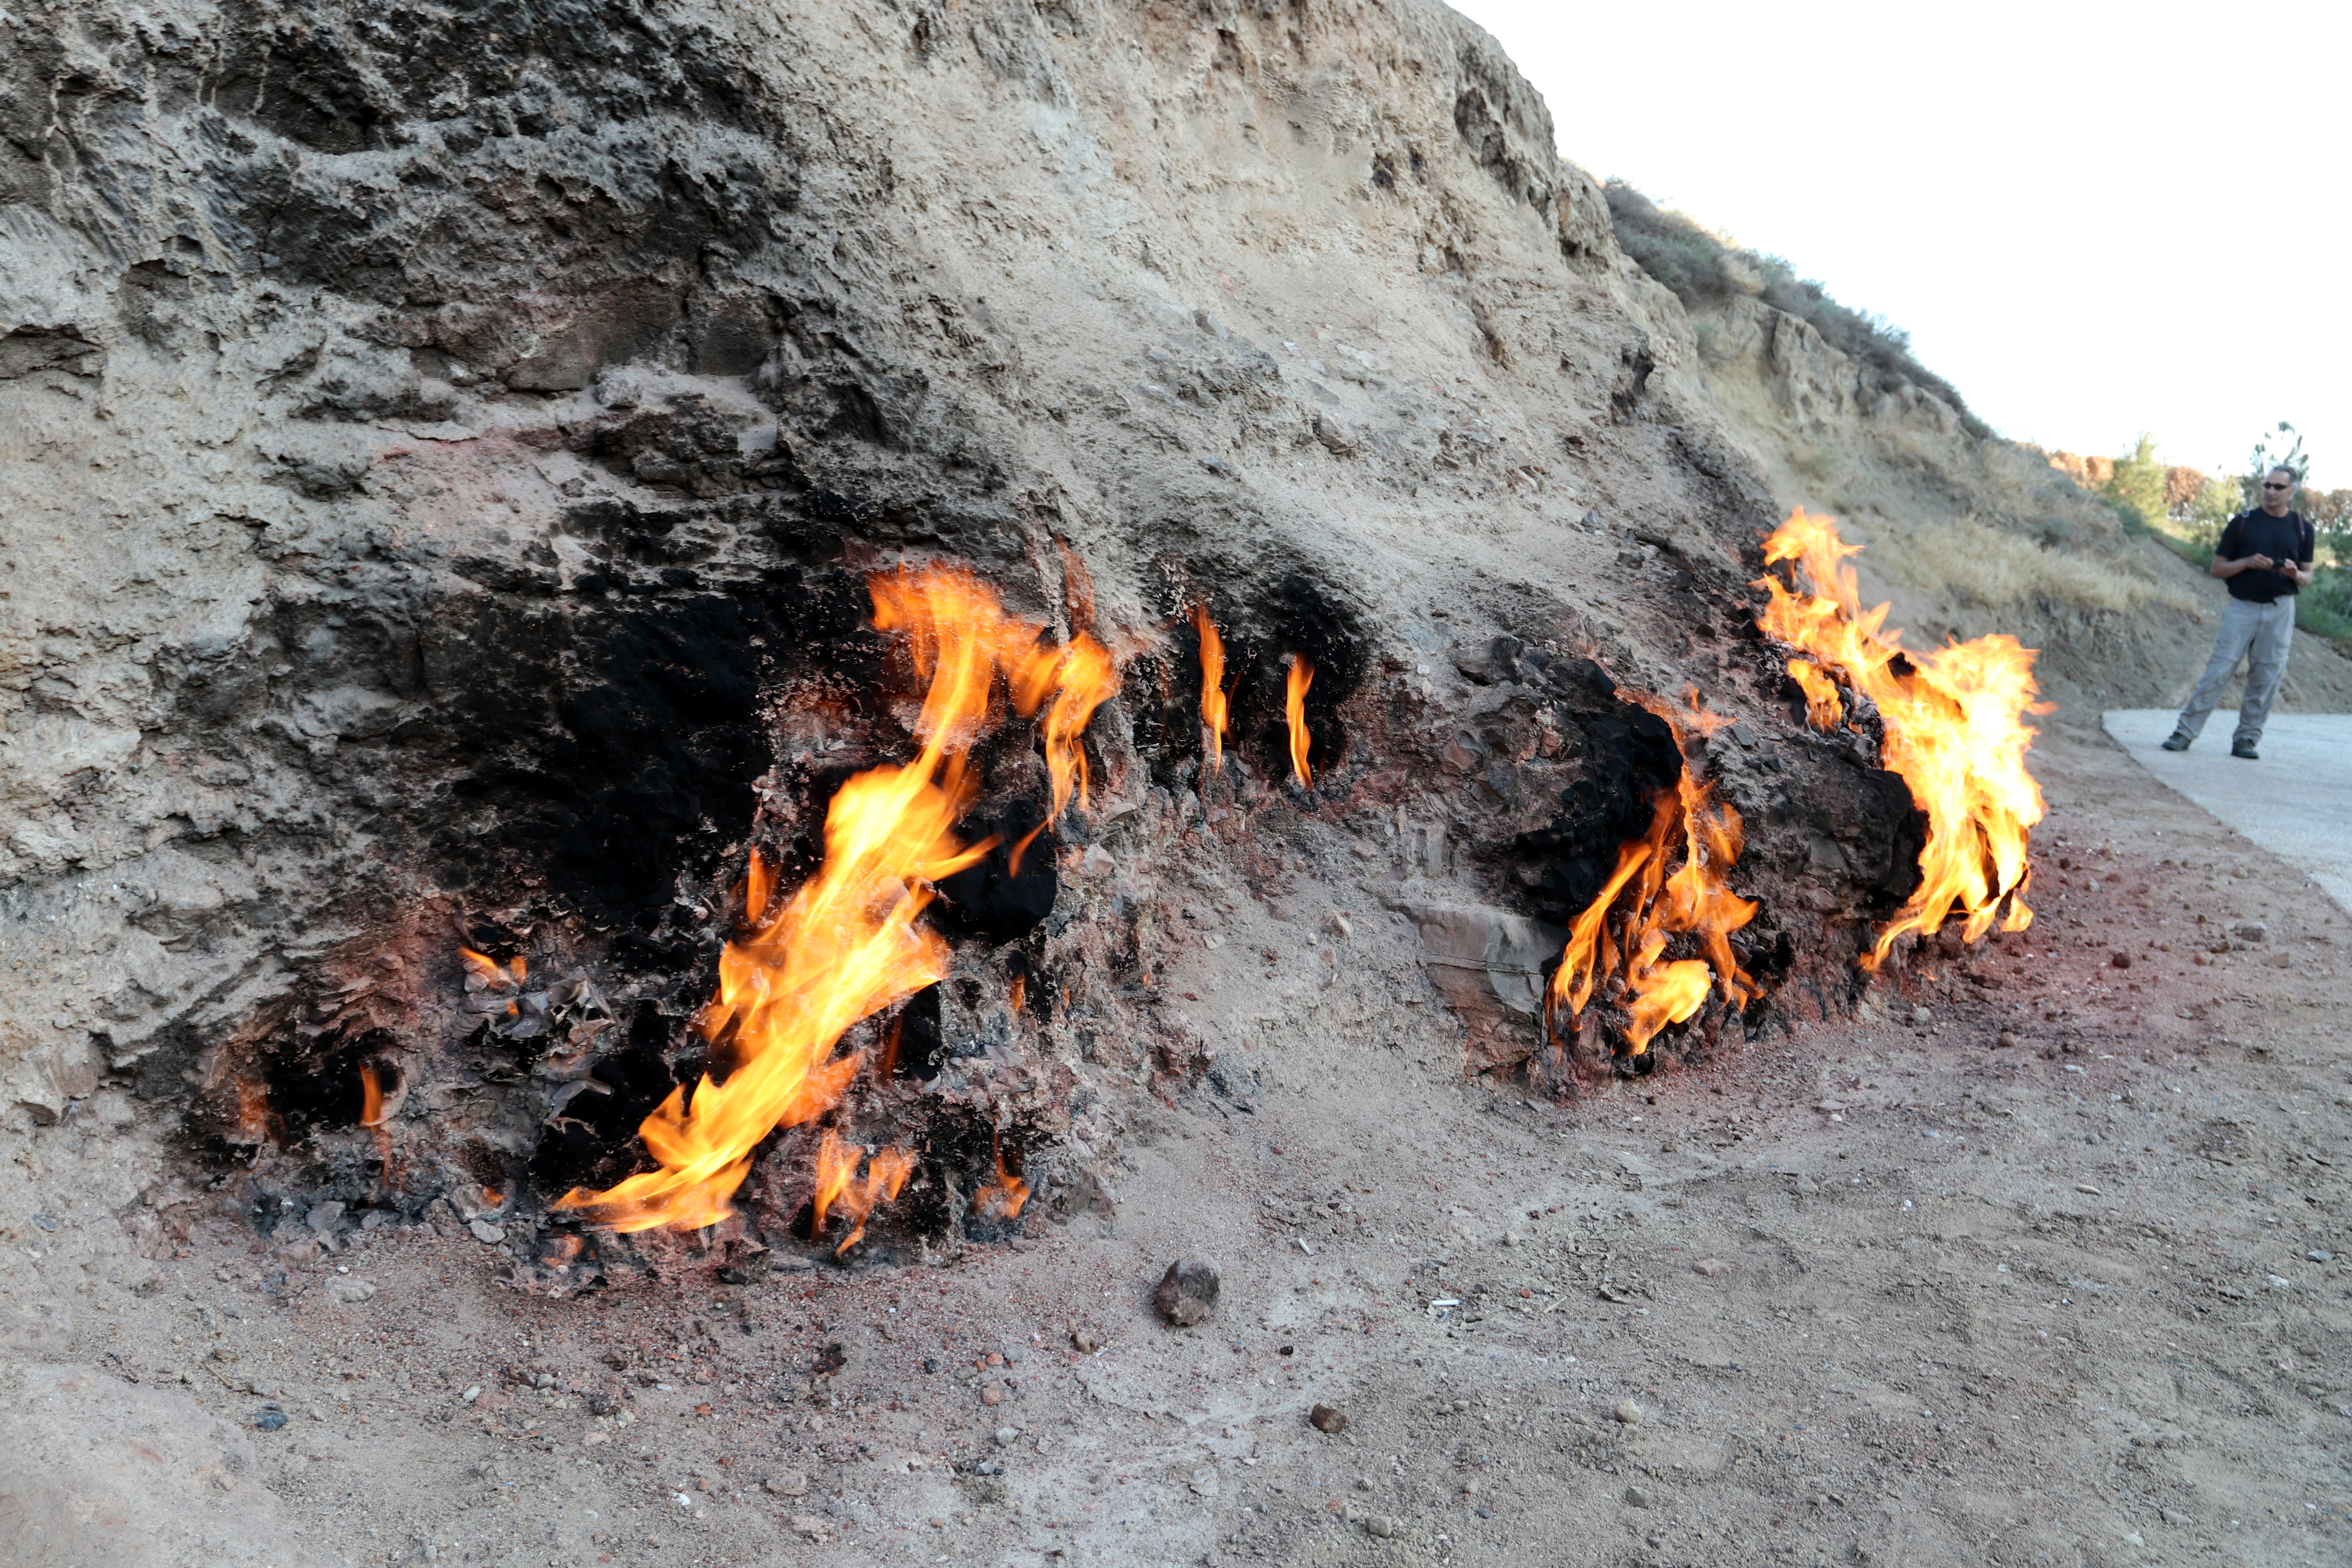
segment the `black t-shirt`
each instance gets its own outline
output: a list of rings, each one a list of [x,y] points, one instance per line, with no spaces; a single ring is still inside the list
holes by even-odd
[[[2229,561],[2261,553],[2275,561],[2301,563],[2313,558],[2314,535],[2311,526],[2294,510],[2276,518],[2259,509],[2237,515],[2226,526],[2216,547],[2217,556]],[[2250,570],[2226,579],[2226,587],[2234,599],[2268,605],[2282,596],[2294,595],[2298,591],[2294,579],[2283,571]]]

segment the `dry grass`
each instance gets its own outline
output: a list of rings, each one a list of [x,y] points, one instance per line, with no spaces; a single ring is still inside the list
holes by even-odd
[[[2184,587],[2154,575],[2144,563],[2127,555],[2053,549],[1970,516],[1954,522],[1906,531],[1888,549],[1874,550],[1874,565],[1911,588],[1946,604],[1963,600],[1991,609],[2042,603],[2126,614],[2157,606],[2202,620],[2200,602]]]

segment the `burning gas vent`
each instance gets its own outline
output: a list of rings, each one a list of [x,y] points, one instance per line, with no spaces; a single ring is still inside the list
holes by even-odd
[[[673,902],[619,920],[642,874],[554,856],[562,884],[589,896],[418,910],[209,1058],[210,1153],[266,1232],[288,1205],[433,1215],[509,1246],[514,1282],[559,1291],[695,1257],[741,1276],[777,1265],[913,1257],[1108,1202],[1100,1176],[1066,1152],[1090,1110],[1075,1063],[1154,1092],[1236,1082],[1157,990],[1164,948],[1141,896],[1116,879],[1097,807],[1113,800],[1123,834],[1230,857],[1244,876],[1271,885],[1287,874],[1260,825],[1311,818],[1391,838],[1407,878],[1508,876],[1519,908],[1433,904],[1422,927],[1447,944],[1447,1000],[1476,1010],[1479,973],[1507,1003],[1464,1061],[1562,1094],[1598,1070],[1643,1073],[1743,1037],[1809,963],[1798,1005],[1831,1011],[1919,936],[2021,927],[2025,841],[2041,803],[2024,766],[2032,654],[2000,637],[1912,658],[1859,606],[1832,526],[1799,513],[1766,543],[1768,563],[1795,562],[1810,591],[1769,578],[1748,658],[1764,690],[1786,678],[1824,763],[1813,792],[1869,830],[1843,870],[1850,913],[1801,939],[1788,871],[1818,876],[1823,861],[1790,858],[1800,823],[1720,705],[1696,689],[1673,702],[1625,690],[1592,659],[1497,638],[1466,671],[1492,690],[1481,739],[1433,744],[1402,664],[1371,687],[1364,642],[1323,589],[1291,575],[1222,616],[1200,590],[1177,585],[1159,627],[1098,634],[1084,572],[1067,553],[1053,614],[1015,614],[972,569],[949,563],[866,571],[857,616],[833,585],[796,577],[762,589],[822,629],[761,684],[768,762],[732,881],[678,876]],[[633,843],[626,787],[564,817],[548,770],[476,765],[486,800],[527,805],[505,854],[458,879],[470,899],[569,821],[612,859]],[[1451,787],[1468,858],[1403,828],[1413,804]],[[1483,756],[1516,755],[1557,789],[1557,807],[1515,803],[1522,785]],[[645,753],[679,780],[695,755],[645,724]],[[1779,826],[1770,865],[1747,865],[1758,799]],[[711,821],[685,826],[672,789],[647,818],[707,843]],[[741,742],[703,749],[743,777]]]
[[[1271,584],[1230,645],[1197,592],[1159,633],[1099,639],[1083,570],[1067,555],[1056,618],[1016,615],[970,569],[948,564],[868,573],[864,626],[834,613],[769,685],[772,756],[743,870],[731,887],[681,888],[676,903],[616,927],[605,889],[634,887],[630,872],[552,856],[565,880],[595,891],[569,914],[561,898],[462,913],[452,929],[426,909],[372,955],[399,984],[370,972],[256,1019],[210,1060],[216,1158],[267,1232],[286,1192],[358,1213],[431,1211],[522,1253],[515,1282],[562,1290],[604,1276],[674,1266],[680,1247],[740,1274],[787,1259],[895,1258],[1016,1230],[1045,1205],[1060,1218],[1101,1200],[1097,1178],[1055,1152],[1085,1105],[1064,1054],[1139,1059],[1147,1078],[1197,1079],[1200,1046],[1146,1016],[1156,958],[1121,900],[1071,890],[1101,856],[1091,818],[1107,786],[1129,816],[1171,810],[1154,778],[1260,802],[1286,793],[1313,809],[1312,781],[1352,778],[1340,710],[1361,668],[1344,623],[1301,577]],[[456,880],[471,897],[530,868],[501,833],[503,861],[481,861]],[[626,841],[617,804],[591,825],[610,850]],[[506,765],[505,777],[545,781],[544,769]]]

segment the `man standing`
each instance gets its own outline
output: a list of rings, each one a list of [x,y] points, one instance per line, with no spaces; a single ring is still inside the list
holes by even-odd
[[[2212,657],[2163,750],[2185,752],[2201,731],[2242,657],[2248,659],[2248,671],[2231,755],[2256,761],[2258,742],[2284,673],[2291,649],[2297,589],[2313,582],[2314,533],[2311,525],[2289,506],[2300,479],[2290,468],[2273,468],[2263,480],[2261,506],[2231,519],[2221,536],[2209,574],[2227,582],[2229,595]]]

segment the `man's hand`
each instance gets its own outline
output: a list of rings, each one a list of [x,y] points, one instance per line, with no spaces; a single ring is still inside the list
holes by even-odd
[[[2274,570],[2278,565],[2273,559],[2265,555],[2259,553],[2242,558],[2238,563],[2242,570]]]

